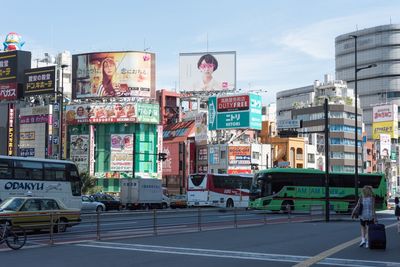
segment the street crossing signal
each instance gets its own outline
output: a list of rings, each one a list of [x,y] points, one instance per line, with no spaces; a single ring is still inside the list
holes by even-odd
[[[158,156],[158,160],[161,161],[165,161],[167,158],[167,154],[165,153],[159,153]]]

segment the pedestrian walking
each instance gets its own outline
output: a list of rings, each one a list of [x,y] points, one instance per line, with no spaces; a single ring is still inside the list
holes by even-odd
[[[366,246],[364,247],[368,248],[368,226],[372,224],[376,223],[375,203],[375,199],[372,191],[372,187],[365,185],[362,190],[362,195],[359,199],[356,206],[353,211],[352,218],[358,217],[358,215],[360,219],[361,231],[361,241],[359,245],[361,247]]]
[[[400,204],[399,197],[395,197],[394,201],[395,203],[395,215],[397,219],[397,230],[400,235]]]

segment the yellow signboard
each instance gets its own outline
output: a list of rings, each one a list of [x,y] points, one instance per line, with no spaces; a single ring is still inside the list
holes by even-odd
[[[379,140],[380,138],[380,134],[388,134],[392,137],[391,138],[397,139],[398,137],[398,122],[396,121],[387,121],[385,122],[374,122],[372,126],[373,126],[373,139]]]

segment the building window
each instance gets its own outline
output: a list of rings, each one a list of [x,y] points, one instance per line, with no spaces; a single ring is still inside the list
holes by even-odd
[[[253,159],[259,159],[260,155],[260,153],[258,152],[253,152]]]
[[[226,151],[225,150],[221,150],[220,153],[220,157],[221,159],[225,159],[226,157]]]
[[[311,163],[315,163],[315,155],[313,154],[308,153],[308,162]]]

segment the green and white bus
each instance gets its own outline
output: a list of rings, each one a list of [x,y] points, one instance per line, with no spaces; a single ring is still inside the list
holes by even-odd
[[[250,208],[277,211],[281,210],[285,211],[289,209],[293,210],[306,211],[310,210],[311,205],[325,205],[325,172],[313,169],[285,168],[275,168],[261,171],[254,175],[249,205]],[[349,212],[351,208],[355,206],[355,184],[354,173],[329,173],[329,193],[330,209],[339,212]],[[386,180],[384,174],[378,173],[373,174],[359,174],[359,194],[363,185],[369,185],[373,187],[373,191],[375,195],[377,209],[385,209],[387,192],[386,187]]]

